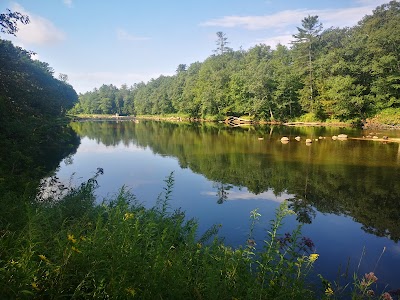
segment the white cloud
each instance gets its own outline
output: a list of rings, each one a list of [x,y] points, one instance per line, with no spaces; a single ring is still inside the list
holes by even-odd
[[[150,38],[146,37],[140,37],[132,35],[125,30],[123,29],[117,29],[117,39],[123,41],[139,41],[150,40]]]
[[[210,20],[200,24],[202,26],[228,27],[242,27],[250,30],[271,29],[284,28],[289,25],[293,24],[297,22],[306,16],[310,12],[307,10],[285,10],[272,15],[256,16],[227,16],[217,19]]]
[[[382,4],[390,2],[387,0],[356,0],[356,3],[359,3],[363,5],[369,5],[375,7]]]
[[[341,9],[311,10],[304,9],[296,10],[287,10],[279,12],[275,14],[260,16],[226,16],[219,19],[209,20],[199,25],[204,26],[213,26],[230,28],[237,27],[241,27],[250,30],[260,30],[273,29],[278,30],[286,28],[290,26],[294,28],[301,25],[301,20],[308,15],[318,15],[320,20],[326,28],[333,26],[341,27],[354,25],[366,15],[371,13],[375,6],[365,5],[367,6],[356,7]]]
[[[292,34],[288,34],[284,35],[278,35],[276,36],[263,38],[257,39],[253,46],[257,44],[265,44],[270,46],[273,48],[274,48],[279,44],[285,45],[289,45],[293,38]]]
[[[323,24],[324,28],[337,27],[343,28],[348,26],[350,27],[356,25],[366,14],[372,14],[372,10],[382,4],[387,2],[387,0],[357,0],[358,6],[339,9],[331,9],[317,10],[301,9],[280,11],[274,14],[253,16],[226,16],[219,18],[206,21],[199,25],[204,26],[228,28],[242,28],[255,31],[260,30],[268,32],[269,36],[258,39],[258,43],[262,41],[269,45],[274,46],[278,43],[285,44],[289,44],[293,34],[297,32],[296,28],[301,26],[301,20],[308,15],[318,15],[321,23]]]
[[[30,19],[30,23],[26,25],[20,26],[17,35],[17,39],[23,43],[29,44],[48,45],[54,44],[65,40],[65,34],[60,30],[50,21],[40,16],[31,13],[25,10],[22,6],[18,4],[13,4],[13,10],[28,15]]]
[[[228,200],[261,200],[272,201],[280,203],[284,201],[293,197],[293,195],[289,195],[285,194],[276,196],[271,189],[265,192],[258,194],[257,195],[249,192],[246,189],[242,191],[228,191]],[[205,192],[200,193],[203,195],[212,196],[216,196],[216,192],[214,191],[209,191]]]
[[[31,59],[34,60],[40,60],[40,56],[36,53],[35,53],[31,55]]]
[[[135,83],[146,82],[153,78],[158,78],[162,74],[165,76],[174,75],[172,74],[167,74],[164,72],[155,73],[151,74],[141,73],[103,72],[74,73],[70,73],[66,72],[69,77],[69,82],[74,88],[78,93],[83,93],[88,91],[92,91],[94,88],[98,88],[104,84],[112,84],[119,87],[123,84],[127,84],[129,87]]]
[[[63,0],[63,2],[67,7],[72,8],[73,5],[72,0]]]

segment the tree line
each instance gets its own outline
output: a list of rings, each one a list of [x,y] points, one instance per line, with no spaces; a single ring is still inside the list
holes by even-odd
[[[32,59],[33,52],[15,46],[10,42],[0,38],[0,191],[3,196],[14,187],[18,190],[23,192],[22,184],[26,185],[30,182],[38,182],[42,177],[55,168],[63,157],[75,150],[79,143],[79,139],[71,128],[66,127],[65,113],[72,108],[78,99],[78,95],[70,84],[66,81],[67,77],[63,75],[56,78],[53,70],[48,63]],[[18,23],[29,24],[29,16],[8,10],[0,15],[0,33],[16,35],[18,28]]]
[[[353,27],[324,29],[317,16],[308,16],[303,19],[297,33],[293,35],[293,40],[290,47],[280,44],[274,49],[262,43],[247,50],[234,50],[227,46],[228,42],[225,33],[217,32],[217,50],[203,62],[195,62],[189,65],[179,64],[174,76],[161,76],[146,83],[142,82],[129,86],[123,85],[119,88],[113,85],[103,85],[99,88],[79,95],[79,101],[72,111],[73,113],[126,114],[151,115],[180,114],[195,118],[204,118],[212,116],[222,118],[227,115],[247,115],[263,120],[293,120],[300,117],[319,120],[330,119],[359,121],[386,109],[398,109],[400,105],[400,50],[400,2],[392,1],[376,8],[371,15],[367,15]]]

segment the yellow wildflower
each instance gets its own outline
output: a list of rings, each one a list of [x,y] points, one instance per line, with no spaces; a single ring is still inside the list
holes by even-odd
[[[81,253],[81,251],[77,248],[73,246],[72,245],[71,250],[72,250],[77,253]]]
[[[314,254],[310,254],[308,259],[309,261],[309,262],[313,263],[318,259],[319,255],[320,254],[312,253]]]
[[[47,263],[51,263],[50,262],[46,256],[41,254],[42,255],[38,255],[41,260]]]
[[[80,238],[82,241],[86,241],[88,239],[84,236],[80,236]]]
[[[130,287],[125,289],[127,293],[132,294],[130,295],[135,296],[136,293],[134,289]]]
[[[37,291],[39,291],[40,290],[36,282],[35,281],[31,283],[32,288],[36,290]]]
[[[67,237],[67,239],[73,243],[76,243],[76,240],[73,234],[68,234]]]
[[[329,287],[325,290],[325,294],[328,296],[330,296],[334,294],[334,292],[331,287]]]
[[[17,265],[18,263],[19,262],[15,261],[13,259],[10,261],[11,265]]]
[[[125,213],[123,220],[125,221],[133,218],[134,216],[134,214],[132,213]]]
[[[287,209],[287,214],[290,215],[294,215],[297,213],[293,210],[289,209]]]

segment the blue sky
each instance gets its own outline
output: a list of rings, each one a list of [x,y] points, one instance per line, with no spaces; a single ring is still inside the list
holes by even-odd
[[[190,64],[196,61],[204,61],[216,47],[216,32],[221,31],[225,33],[232,48],[237,51],[240,47],[246,50],[257,44],[264,43],[273,46],[278,43],[287,44],[297,30],[295,26],[301,26],[301,20],[308,15],[318,15],[325,28],[353,26],[367,14],[371,14],[373,9],[390,0],[326,0],[322,1],[278,0],[122,0],[22,0],[13,1],[0,0],[0,13],[5,12],[7,8],[29,15],[31,19],[30,25],[21,25],[17,38],[1,34],[1,39],[10,39],[15,44],[29,50],[35,51],[39,60],[47,62],[54,68],[56,77],[59,73],[68,74],[69,82],[77,91],[82,93],[105,84],[113,84],[119,87],[124,83],[129,86],[141,81],[145,82],[160,75],[173,75],[179,64]]]

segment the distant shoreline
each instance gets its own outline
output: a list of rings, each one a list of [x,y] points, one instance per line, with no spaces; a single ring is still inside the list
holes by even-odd
[[[188,122],[225,122],[220,120],[195,118],[174,116],[163,116],[157,115],[151,116],[147,115],[143,116],[121,115],[112,115],[94,114],[92,115],[87,114],[81,115],[71,116],[72,121],[107,121],[112,120],[116,121],[129,120],[135,120],[144,119],[160,121],[181,122],[185,121]],[[249,121],[249,123],[242,125],[277,125],[299,127],[304,126],[311,127],[315,126],[316,127],[320,126],[331,127],[352,127],[352,125],[348,123],[342,122],[304,122],[300,121],[296,122],[284,122],[276,121],[272,122],[264,121]],[[390,130],[400,130],[400,125],[383,124],[376,122],[372,122],[368,120],[362,124],[362,129],[367,130],[377,129]]]

